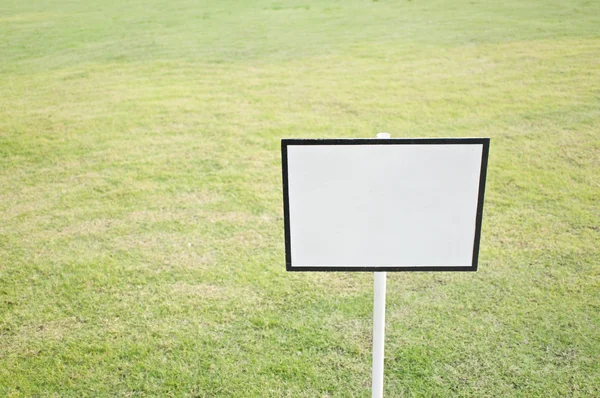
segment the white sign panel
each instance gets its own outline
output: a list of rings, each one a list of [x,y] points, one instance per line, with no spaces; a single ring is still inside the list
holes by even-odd
[[[287,271],[476,271],[477,265],[489,142],[489,138],[466,138],[462,139],[342,139],[328,140],[282,139],[282,153]]]

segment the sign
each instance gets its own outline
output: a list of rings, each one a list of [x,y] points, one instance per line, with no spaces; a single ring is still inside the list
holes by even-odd
[[[489,138],[443,138],[436,139],[282,139],[282,156],[286,262],[287,271],[477,271],[477,266],[489,145]]]

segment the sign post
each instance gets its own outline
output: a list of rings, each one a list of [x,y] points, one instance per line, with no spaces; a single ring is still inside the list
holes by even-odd
[[[373,337],[372,368],[372,398],[383,398],[384,365],[385,325],[386,286],[386,272],[374,272],[374,296],[373,319]],[[389,133],[378,133],[376,138],[390,138]]]
[[[489,146],[489,138],[391,139],[387,133],[379,133],[375,139],[282,139],[282,159],[286,262],[286,271],[374,272],[373,350],[372,365],[372,398],[383,397],[386,282],[386,272],[437,271],[477,271]]]
[[[373,323],[373,329],[372,386],[372,398],[383,398],[384,360],[385,324],[386,279],[386,272],[374,272],[374,300]]]

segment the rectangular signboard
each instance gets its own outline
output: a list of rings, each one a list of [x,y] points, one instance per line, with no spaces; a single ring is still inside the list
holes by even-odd
[[[489,138],[444,138],[435,139],[282,139],[282,154],[286,265],[287,271],[477,271],[477,265],[489,144]]]

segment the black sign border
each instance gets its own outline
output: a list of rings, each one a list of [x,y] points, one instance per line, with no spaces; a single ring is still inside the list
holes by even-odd
[[[281,139],[281,146],[284,217],[285,237],[286,271],[294,272],[420,272],[453,272],[477,271],[479,254],[485,187],[489,150],[490,138],[389,138],[381,139]],[[429,266],[425,267],[415,266],[362,266],[358,267],[304,266],[292,266],[291,249],[291,238],[288,181],[288,166],[287,147],[296,145],[482,145],[482,152],[476,221],[472,261],[472,266]]]

